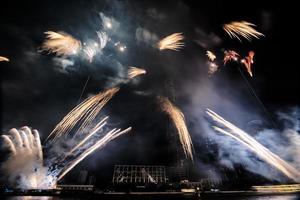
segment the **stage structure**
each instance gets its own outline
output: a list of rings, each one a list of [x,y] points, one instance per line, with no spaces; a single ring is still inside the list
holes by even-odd
[[[156,184],[166,183],[167,181],[165,167],[163,166],[142,165],[141,165],[115,165],[114,168],[113,178],[112,182],[115,184],[124,183],[141,183],[145,184],[149,183]]]

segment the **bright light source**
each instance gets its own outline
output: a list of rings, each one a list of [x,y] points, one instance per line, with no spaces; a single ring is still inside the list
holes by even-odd
[[[125,49],[123,46],[120,46],[119,49],[122,53]]]
[[[111,29],[112,28],[112,24],[109,22],[107,22],[106,25],[107,28]]]

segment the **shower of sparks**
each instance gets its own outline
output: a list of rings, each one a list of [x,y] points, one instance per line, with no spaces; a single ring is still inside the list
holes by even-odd
[[[10,60],[8,58],[1,56],[0,57],[0,62],[4,61],[9,62]]]
[[[146,74],[146,70],[140,68],[134,67],[129,67],[128,72],[128,76],[127,74],[128,79],[131,79],[137,76],[144,74]]]
[[[227,50],[229,51],[225,51],[224,53],[224,57],[223,61],[225,66],[227,63],[228,62],[234,60],[232,61],[237,61],[240,55],[236,52],[232,50]]]
[[[210,62],[211,61],[212,62],[216,59],[216,55],[214,54],[210,51],[206,51],[206,54]]]
[[[179,108],[178,108],[170,102],[168,98],[164,97],[159,97],[158,99],[161,107],[164,112],[167,113],[172,120],[177,131],[179,138],[181,144],[186,158],[191,158],[189,159],[193,160],[193,146],[191,138],[188,130],[185,123],[185,119],[184,115],[180,110]]]
[[[114,129],[107,133],[104,137],[99,140],[93,145],[91,146],[82,153],[80,153],[78,157],[71,161],[67,163],[67,164],[61,172],[57,179],[58,182],[60,180],[71,170],[79,163],[89,155],[98,149],[101,149],[109,143],[109,142],[122,135],[129,132],[131,129],[131,127],[128,128],[122,131],[119,128],[118,130]]]
[[[43,152],[38,132],[27,127],[24,127],[18,130],[16,129],[11,129],[7,135],[1,135],[1,138],[5,147],[10,151],[9,158],[5,161],[1,167],[1,169],[5,170],[7,176],[11,179],[14,185],[16,180],[20,186],[20,188],[33,189],[42,188],[47,189],[54,188],[59,180],[60,180],[81,161],[98,149],[101,149],[114,139],[129,132],[132,128],[130,127],[124,130],[114,128],[113,130],[102,129],[107,123],[108,117],[105,117],[97,123],[94,127],[90,127],[84,132],[82,134],[72,138],[64,137],[57,143],[53,142],[49,148],[57,152],[48,156],[45,164],[43,161]],[[17,179],[23,179],[20,181]]]
[[[12,183],[18,182],[18,187],[29,189],[36,188],[48,188],[53,186],[52,178],[47,176],[46,170],[43,165],[43,155],[41,143],[38,131],[37,130],[33,130],[26,126],[19,129],[14,128],[9,131],[7,135],[1,135],[4,145],[10,152],[7,158],[1,165],[1,170],[3,170],[8,179],[8,182]]]
[[[84,137],[81,135],[75,138],[63,138],[57,143],[53,143],[49,148],[57,152],[47,157],[46,162],[43,159],[43,153],[39,135],[37,130],[32,130],[26,126],[18,130],[16,129],[11,129],[7,135],[1,135],[0,139],[9,152],[8,157],[1,165],[1,170],[4,170],[9,182],[10,183],[18,188],[27,189],[46,189],[55,188],[57,181],[61,180],[65,175],[84,159],[98,149],[102,149],[104,147],[110,142],[120,136],[127,133],[132,129],[130,127],[124,130],[118,129],[115,128],[109,131],[102,129],[107,123],[108,117],[104,117],[101,121],[84,133]]]
[[[259,37],[263,36],[265,35],[261,33],[256,30],[252,27],[254,27],[257,25],[244,21],[240,21],[242,22],[232,22],[228,24],[224,24],[223,28],[228,35],[232,38],[237,38],[240,42],[241,40],[240,36],[245,38],[249,41],[251,41],[252,37],[259,39]]]
[[[166,37],[159,41],[158,46],[159,50],[163,50],[167,49],[171,50],[178,51],[185,46],[183,41],[184,37],[182,33],[175,33]]]
[[[54,53],[58,55],[59,56],[64,56],[73,55],[77,53],[81,48],[81,42],[76,39],[70,35],[66,33],[60,32],[47,31],[46,33],[45,31],[46,37],[46,38],[41,47],[41,51],[47,51],[50,53]]]
[[[238,141],[247,147],[257,155],[268,163],[276,168],[288,177],[296,181],[300,181],[300,172],[278,156],[262,145],[252,137],[248,134],[223,118],[211,110],[207,109],[206,113],[215,121],[225,127],[228,131],[218,127],[213,127],[215,130],[231,137]]]
[[[85,128],[87,128],[91,125],[91,121],[94,120],[97,115],[100,111],[106,104],[119,90],[119,88],[112,88],[91,97],[87,99],[77,106],[72,110],[58,123],[54,129],[49,135],[47,139],[52,139],[50,140],[54,141],[62,135],[65,134],[69,134],[69,133],[79,121],[83,121],[82,123],[75,134],[75,135],[80,132],[83,132]]]
[[[247,56],[243,59],[241,61],[242,65],[243,63],[245,67],[250,76],[253,77],[252,70],[252,64],[254,63],[253,59],[255,54],[253,51],[251,51],[247,54],[249,55]]]

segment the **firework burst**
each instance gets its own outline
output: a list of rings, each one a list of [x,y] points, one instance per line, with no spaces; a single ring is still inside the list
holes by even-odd
[[[237,38],[240,42],[241,40],[240,36],[250,41],[252,40],[252,37],[259,39],[259,37],[263,36],[265,35],[252,28],[256,26],[255,24],[244,21],[239,21],[241,22],[232,22],[228,24],[224,24],[223,28],[228,35],[232,38]]]
[[[224,57],[223,62],[225,66],[227,63],[228,62],[234,60],[232,61],[237,61],[240,55],[236,52],[232,50],[229,50],[224,52]]]
[[[14,128],[9,131],[7,135],[1,135],[1,140],[2,138],[4,146],[11,152],[7,156],[8,158],[2,163],[1,168],[5,173],[7,180],[9,184],[15,184],[19,187],[30,189],[31,188],[46,188],[54,186],[52,181],[48,182],[47,180],[51,180],[47,176],[46,169],[43,165],[43,155],[41,143],[38,131],[37,130],[33,130],[26,126],[19,129]]]
[[[59,56],[67,56],[76,54],[81,48],[81,42],[70,35],[66,33],[62,32],[58,32],[49,31],[45,32],[46,36],[46,38],[41,47],[41,51],[46,51],[50,53],[54,53]]]
[[[171,103],[168,98],[164,97],[158,97],[159,102],[162,109],[165,113],[167,113],[172,120],[177,131],[179,138],[181,144],[186,158],[191,158],[189,159],[193,160],[193,146],[191,138],[188,130],[185,123],[185,119],[184,115],[180,110],[180,109]]]
[[[167,49],[171,50],[178,51],[185,46],[183,41],[184,37],[182,33],[175,33],[166,37],[159,41],[158,46],[159,50],[163,50]]]
[[[144,74],[146,74],[146,70],[143,70],[145,69],[130,66],[128,70],[128,76],[127,74],[128,79],[131,79],[137,76]]]

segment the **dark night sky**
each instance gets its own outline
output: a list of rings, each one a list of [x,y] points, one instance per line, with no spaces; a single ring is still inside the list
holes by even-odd
[[[43,138],[48,134],[64,115],[76,105],[82,88],[87,76],[92,75],[83,97],[113,85],[119,85],[121,90],[103,111],[111,116],[112,123],[122,127],[133,126],[133,132],[109,145],[106,149],[92,156],[82,166],[89,162],[89,168],[95,171],[108,172],[112,164],[168,164],[166,129],[167,117],[160,111],[155,99],[155,95],[164,95],[172,98],[172,93],[166,85],[171,82],[175,91],[175,104],[181,108],[185,114],[193,139],[198,139],[194,126],[196,113],[190,113],[198,98],[201,99],[199,105],[203,109],[208,105],[218,109],[228,118],[232,117],[233,121],[242,125],[253,116],[261,116],[266,119],[266,115],[241,78],[235,64],[221,68],[212,78],[208,78],[205,53],[206,49],[213,50],[220,58],[224,49],[234,49],[244,55],[251,50],[255,51],[254,77],[252,79],[244,73],[272,117],[277,109],[299,105],[299,74],[296,65],[288,61],[288,53],[284,45],[291,33],[285,32],[286,26],[282,17],[284,10],[277,5],[269,5],[260,1],[242,2],[210,0],[204,3],[196,0],[177,1],[173,0],[155,1],[120,0],[66,1],[51,0],[47,1],[30,0],[26,1],[10,1],[1,6],[0,55],[9,57],[12,62],[1,62],[2,96],[1,131],[4,132],[13,127],[28,125],[40,130]],[[58,72],[52,60],[54,56],[38,53],[37,49],[43,40],[43,32],[49,30],[66,32],[82,40],[95,36],[95,30],[101,23],[99,11],[119,21],[121,30],[114,36],[127,45],[127,51],[122,54],[115,52],[108,52],[113,60],[108,64],[98,63],[97,59],[91,64],[82,60],[75,60],[76,70],[67,74]],[[186,46],[181,52],[159,51],[148,45],[136,43],[135,34],[137,27],[142,27],[154,33],[160,38],[175,32],[183,32],[186,37]],[[222,31],[222,23],[243,20],[255,23],[258,29],[267,36],[253,42],[232,40]],[[118,69],[110,66],[118,62],[126,72],[126,66],[143,66],[148,73],[129,83],[119,83],[115,81],[119,73]],[[224,104],[212,98],[214,93],[233,103]],[[252,110],[246,118],[238,121],[239,115],[247,115],[244,110]],[[207,49],[197,45],[196,40],[202,41],[207,45]],[[237,116],[232,116],[232,110],[236,109]],[[215,41],[210,35],[214,35],[220,42]],[[218,88],[211,93],[211,88]],[[105,163],[99,167],[99,163]]]

